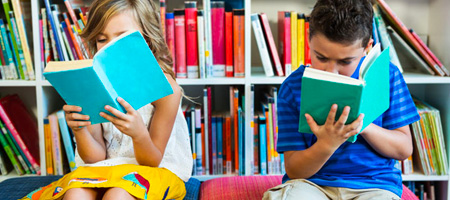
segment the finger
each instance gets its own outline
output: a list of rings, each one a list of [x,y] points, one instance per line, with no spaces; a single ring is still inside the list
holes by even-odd
[[[124,113],[123,113],[120,111],[108,105],[107,104],[104,108],[112,114],[117,118],[119,118],[125,120],[127,119],[127,115]]]
[[[87,115],[83,115],[78,113],[71,113],[66,115],[69,117],[67,118],[71,121],[78,120],[88,120],[91,118]]]
[[[338,127],[342,127],[346,125],[345,124],[348,118],[350,110],[350,107],[349,106],[345,106],[341,115],[335,125]]]
[[[73,112],[81,112],[82,108],[78,106],[70,105],[65,105],[64,104],[63,109],[66,113]]]
[[[351,137],[359,133],[359,131],[357,130],[353,130],[351,131],[346,133],[344,136],[347,138]]]
[[[360,114],[356,120],[351,123],[352,124],[347,125],[346,130],[346,131],[359,130],[362,128],[363,124],[363,122],[364,114]]]
[[[118,118],[117,118],[105,113],[106,112],[100,112],[100,116],[102,116],[102,117],[116,125],[121,126],[123,124],[123,120],[121,120]]]
[[[127,102],[122,98],[120,97],[117,98],[118,101],[124,108],[127,112],[128,113],[134,113],[135,111],[135,109]]]
[[[67,125],[72,128],[75,127],[75,128],[84,127],[92,124],[91,123],[90,121],[69,121],[68,120]]]
[[[325,125],[333,125],[335,121],[335,118],[338,106],[337,104],[333,104],[331,107],[331,108],[327,117],[327,119],[325,123]]]
[[[311,115],[307,114],[305,114],[306,120],[308,124],[309,125],[312,132],[315,133],[319,128],[319,127]]]

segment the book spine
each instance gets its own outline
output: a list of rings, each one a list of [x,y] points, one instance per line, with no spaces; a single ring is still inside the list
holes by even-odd
[[[54,37],[54,32],[52,27],[51,26],[47,27],[49,28],[49,32],[50,38],[51,48],[52,52],[50,52],[51,56],[52,54],[53,56],[54,61],[59,61],[60,59],[60,57],[58,55],[56,45],[56,41]]]
[[[11,134],[18,145],[25,155],[26,158],[31,164],[37,173],[40,174],[40,169],[39,165],[36,161],[32,156],[24,142],[6,113],[3,107],[4,106],[0,104],[0,117],[3,121],[11,133]]]
[[[260,114],[259,117],[259,134],[260,140],[259,138],[260,144],[260,150],[259,148],[260,154],[260,171],[261,175],[267,175],[267,146],[266,127],[266,119],[264,114]]]
[[[271,57],[272,65],[273,63],[274,71],[276,72],[277,76],[284,76],[284,74],[277,48],[275,44],[272,32],[270,28],[267,16],[264,12],[259,15],[260,18],[263,31],[265,38],[267,44],[269,49],[269,53]]]
[[[215,116],[212,117],[211,126],[212,127],[211,130],[212,130],[211,135],[211,143],[212,161],[212,173],[213,175],[217,175],[217,126],[217,117]]]
[[[239,92],[237,88],[234,88],[233,93],[233,108],[232,112],[234,113],[234,117],[233,121],[234,125],[234,162],[235,160],[234,166],[234,170],[235,174],[239,174],[239,164],[240,166],[239,157],[239,140],[240,142],[239,133],[239,117],[238,113],[239,105]]]
[[[54,38],[57,49],[60,48],[64,60],[60,60],[63,61],[69,61],[69,56],[68,58],[67,50],[64,43],[64,39],[62,34],[60,30],[60,22],[58,16],[60,14],[58,5],[54,4],[52,5],[51,6],[51,15],[53,16],[54,24],[52,27],[53,32],[56,33],[57,37]],[[61,56],[60,59],[62,59]],[[58,45],[59,42],[59,47]]]
[[[23,74],[23,76],[25,80],[30,80],[29,75],[27,71],[27,63],[25,62],[25,58],[24,53],[22,47],[22,42],[19,36],[18,29],[16,22],[16,20],[12,11],[11,10],[9,14],[10,16],[11,23],[12,29],[12,34],[15,38],[19,54],[19,57],[18,62],[21,63],[22,67],[23,68],[18,68],[23,71],[19,73]]]
[[[244,15],[245,13],[244,9],[234,9],[233,12],[233,29],[234,35],[233,33],[234,49],[234,77],[244,77],[245,75],[245,41],[244,43],[245,37],[245,19]]]
[[[69,14],[76,28],[76,31],[81,32],[81,29],[78,23],[76,22],[78,21],[76,16],[74,12],[74,10],[71,5],[70,0],[64,0],[64,2],[68,11]],[[65,22],[69,25],[70,23]]]
[[[203,10],[199,10],[197,13],[197,26],[198,34],[198,46],[199,66],[199,70],[200,78],[202,79],[206,78],[206,64],[205,45],[205,36],[204,21]]]
[[[170,52],[171,52],[173,64],[172,69],[176,75],[176,63],[175,44],[175,30],[174,17],[174,13],[166,13],[165,21],[166,31],[166,42],[168,46]]]
[[[196,145],[197,143],[196,138],[195,122],[196,124],[195,115],[195,107],[191,105],[189,113],[190,115],[190,127],[191,144],[191,148],[193,156],[193,174],[196,174],[197,166],[197,150]]]
[[[209,171],[209,175],[213,175],[213,171],[212,154],[211,145],[212,147],[212,100],[211,87],[207,87],[207,109],[208,127],[208,146],[204,148],[206,148],[208,149]]]
[[[199,78],[198,54],[198,44],[197,38],[198,40],[197,29],[197,6],[195,1],[185,1],[185,19],[186,27],[185,25],[186,31],[186,50],[187,78]]]
[[[25,77],[22,64],[20,58],[21,58],[19,50],[19,46],[17,43],[15,35],[14,36],[15,29],[14,29],[12,24],[13,24],[9,13],[13,11],[10,11],[9,4],[7,0],[3,0],[3,5],[7,22],[8,23],[7,27],[9,31],[8,39],[10,40],[11,48],[12,46],[12,51],[16,61],[16,71],[17,69],[19,79],[26,80]]]
[[[233,14],[232,12],[225,12],[225,54],[226,58],[225,67],[225,73],[226,77],[234,77],[233,56]]]
[[[225,172],[227,175],[231,175],[232,173],[232,152],[231,147],[232,143],[231,138],[231,119],[229,115],[227,115],[225,123],[226,129],[225,136],[225,140],[224,140],[226,145],[225,155]]]
[[[210,174],[209,169],[209,150],[208,148],[210,143],[209,142],[210,125],[209,122],[210,122],[209,117],[209,105],[208,94],[209,96],[208,88],[204,88],[203,91],[203,99],[204,105],[203,103],[204,122],[204,143],[203,148],[205,149],[204,152],[205,152],[203,155],[205,162],[205,174]]]
[[[298,53],[298,40],[297,35],[298,30],[297,23],[297,12],[291,12],[291,54],[291,70],[292,72],[296,70],[299,67],[298,62],[298,57],[297,59]]]
[[[447,69],[441,62],[428,47],[420,38],[413,30],[414,29],[411,29],[409,30],[412,35],[418,42],[422,47],[431,57],[436,63],[440,68],[441,66],[442,71],[444,71],[447,76],[450,75]]]
[[[23,169],[25,174],[31,174],[32,172],[32,167],[28,160],[26,158],[23,152],[19,150],[19,147],[16,141],[14,140],[12,134],[11,136],[11,131],[10,131],[4,127],[6,126],[1,122],[0,127],[1,128],[5,138],[6,138],[6,140],[9,144],[16,157],[18,162],[21,166]],[[36,172],[33,169],[34,173]]]
[[[195,132],[196,142],[195,146],[196,150],[196,161],[195,159],[196,165],[196,174],[198,175],[202,175],[202,169],[203,171],[202,164],[202,157],[203,159],[202,150],[202,145],[201,126],[201,111],[200,107],[196,107],[195,110]]]
[[[44,47],[43,26],[43,22],[41,18],[39,21],[39,37],[40,41],[39,42],[40,46],[41,60],[40,67],[41,65],[41,74],[43,73],[45,64],[45,54]]]
[[[187,78],[186,54],[186,49],[185,28],[185,17],[184,10],[179,10],[175,9],[174,11],[175,33],[175,41],[176,63],[176,72],[177,78]]]
[[[298,40],[298,65],[304,65],[305,63],[305,16],[302,12],[301,14],[298,14],[298,18],[297,20],[298,24],[297,28],[298,30],[297,34]]]
[[[217,174],[221,175],[222,174],[223,174],[223,135],[223,118],[220,114],[217,118],[217,126],[216,124],[217,132]]]
[[[14,13],[16,17],[16,21],[18,33],[18,35],[21,41],[21,47],[23,51],[25,63],[26,63],[26,71],[30,80],[35,80],[35,75],[33,67],[32,59],[27,39],[26,34],[25,26],[23,20],[23,16],[19,0],[11,0],[12,5]]]
[[[244,175],[245,173],[244,168],[245,170],[244,164],[245,166],[244,159],[244,145],[243,122],[243,113],[241,108],[239,105],[238,110],[238,130],[239,128],[238,135],[238,148],[239,160],[239,164],[238,169],[239,175]]]
[[[426,62],[438,75],[442,76],[446,75],[439,67],[431,57],[426,52],[420,45],[418,41],[414,39],[414,38],[408,29],[394,13],[384,0],[377,0],[378,4],[386,14],[387,18],[394,24],[394,28],[399,31],[404,39],[413,47]]]
[[[52,147],[53,163],[53,167],[55,170],[55,175],[61,175],[63,174],[62,165],[62,161],[60,137],[58,119],[56,115],[57,114],[52,114],[48,116],[51,130],[52,140]]]
[[[1,38],[2,46],[2,50],[7,59],[5,60],[11,75],[11,79],[17,79],[19,78],[15,64],[12,51],[11,52],[11,47],[9,41],[5,27],[5,26],[2,19],[0,19]]]
[[[305,45],[304,44],[305,58],[305,65],[311,65],[311,59],[309,43],[309,16],[305,17],[305,29],[304,33],[305,33],[304,41]]]
[[[44,121],[44,128],[45,146],[45,153],[46,165],[46,169],[47,175],[54,175],[53,169],[52,148],[51,130],[48,118],[45,118]]]
[[[203,1],[204,15],[204,23],[205,43],[205,58],[206,76],[209,77],[214,77],[212,76],[213,68],[213,58],[212,43],[212,39],[211,18],[211,1],[209,0],[205,0]]]
[[[64,39],[67,45],[68,51],[72,60],[80,60],[80,59],[77,54],[77,52],[75,48],[73,40],[71,40],[71,36],[69,32],[68,27],[66,24],[67,23],[63,21],[62,23],[61,21],[61,31],[62,29]]]
[[[251,21],[256,41],[259,51],[261,59],[261,60],[265,73],[266,76],[273,76],[274,74],[273,72],[268,50],[264,38],[259,20],[258,14],[252,14],[251,17]]]
[[[70,171],[72,171],[76,169],[75,158],[74,159],[75,154],[72,145],[72,140],[71,142],[68,126],[65,118],[65,114],[64,111],[61,110],[56,113],[57,115],[61,135],[65,149],[65,150],[67,157],[69,163]]]
[[[55,48],[57,52],[58,58],[62,61],[64,61],[64,55],[63,57],[62,47],[60,42],[61,40],[59,36],[55,30],[56,30],[56,27],[58,27],[55,21],[56,19],[53,18],[50,2],[50,0],[44,0],[44,3],[46,8],[48,20],[49,20],[51,28],[53,31],[53,39],[55,43]]]
[[[259,129],[258,117],[255,115],[253,119],[253,154],[253,161],[252,168],[253,166],[252,173],[253,174],[258,174],[260,173],[259,166],[259,154],[260,156],[259,149]]]
[[[19,175],[23,175],[25,173],[21,166],[16,158],[16,156],[13,151],[11,146],[8,143],[5,137],[5,131],[6,131],[3,127],[1,130],[2,133],[0,133],[0,142],[4,149],[14,168]],[[0,124],[1,126],[1,121]]]
[[[74,57],[73,53],[72,52],[71,47],[66,36],[64,29],[62,28],[62,24],[60,24],[60,29],[58,30],[61,34],[62,42],[64,46],[64,52],[66,52],[67,56],[66,60],[71,61],[75,60]]]
[[[280,11],[278,12],[278,16],[279,44],[279,48],[283,69],[286,75],[286,76],[290,75],[291,69],[291,59],[290,61],[291,56],[290,47],[291,47],[290,42],[290,12]]]
[[[217,77],[225,77],[225,32],[224,28],[225,24],[225,8],[224,1],[212,1],[211,4],[211,21],[212,27],[211,25],[212,39],[212,49],[214,53],[213,56],[213,69],[212,76]]]
[[[7,55],[4,55],[3,50],[1,50],[0,51],[1,65],[2,65],[1,67],[2,79],[11,79],[11,73],[10,73],[8,65],[7,66],[5,56]],[[1,43],[2,47],[1,48],[3,49],[3,43],[4,42],[0,41]],[[1,36],[0,34],[0,39],[1,41]]]
[[[75,50],[74,55],[77,55],[78,60],[82,60],[84,59],[83,55],[81,51],[81,49],[78,42],[75,37],[74,32],[72,28],[72,26],[66,13],[63,13],[63,17],[66,25],[67,26],[67,30],[69,34],[67,37],[70,38],[73,44],[74,50]]]

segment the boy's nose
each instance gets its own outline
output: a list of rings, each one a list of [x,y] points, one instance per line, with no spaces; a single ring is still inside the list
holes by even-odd
[[[336,73],[337,75],[338,71],[338,67],[336,62],[329,62],[327,66],[326,67],[325,71],[333,73]]]

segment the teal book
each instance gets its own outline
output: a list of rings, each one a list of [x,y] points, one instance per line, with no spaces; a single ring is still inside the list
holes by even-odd
[[[81,114],[90,116],[91,124],[109,122],[98,114],[101,112],[105,112],[112,115],[104,109],[106,104],[125,113],[125,109],[118,103],[117,98],[120,97],[126,101],[136,110],[148,104],[173,93],[172,88],[149,47],[142,35],[139,31],[129,31],[117,37],[106,45],[95,54],[92,60],[64,61],[49,62],[44,71],[45,77],[65,101],[69,105],[76,105],[82,107]]]
[[[361,131],[376,119],[389,108],[390,90],[389,61],[389,47],[381,52],[379,44],[376,44],[360,65],[359,79],[355,79],[350,77],[314,69],[309,67],[305,69],[304,75],[302,78],[302,90],[299,121],[299,132],[304,133],[313,133],[306,121],[305,113],[310,114],[314,119],[318,125],[324,125],[332,104],[337,104],[338,108],[335,120],[338,120],[345,106],[350,106],[350,112],[346,124],[349,124],[356,120],[361,113],[364,113],[363,125]],[[357,135],[350,137],[347,141],[354,143],[356,141]]]

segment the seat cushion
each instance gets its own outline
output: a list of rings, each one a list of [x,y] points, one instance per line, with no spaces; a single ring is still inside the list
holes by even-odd
[[[225,177],[213,179],[206,181],[201,184],[200,197],[201,200],[217,200],[221,199],[234,200],[246,199],[251,200],[258,200],[262,199],[264,192],[273,187],[277,185],[281,184],[282,176],[245,176]],[[403,185],[403,189],[402,200],[419,200],[407,187]]]
[[[47,185],[54,181],[56,181],[63,176],[29,176],[27,177],[20,177],[8,179],[0,183],[0,196],[2,200],[14,200],[19,199],[23,197],[34,190]],[[201,182],[194,178],[190,178],[188,182],[185,183],[187,193],[184,199],[189,200],[197,200],[198,198],[200,186]]]

